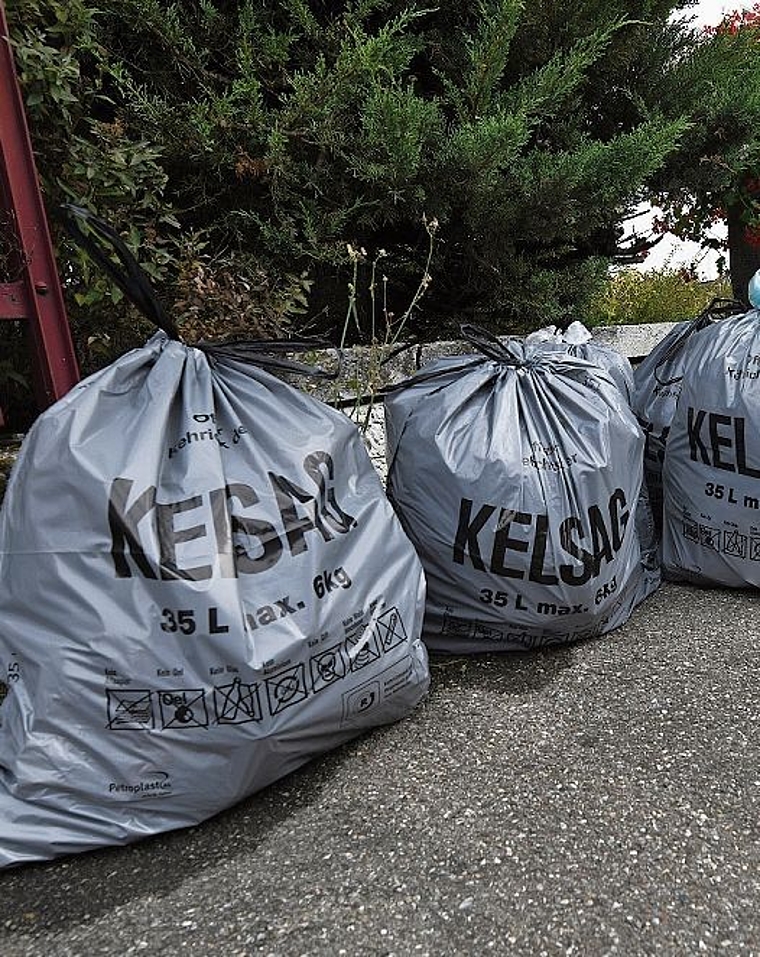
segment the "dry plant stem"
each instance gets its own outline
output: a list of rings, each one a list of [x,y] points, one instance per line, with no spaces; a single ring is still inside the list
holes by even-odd
[[[399,321],[397,327],[393,332],[393,336],[389,335],[390,331],[390,323],[387,327],[385,346],[392,346],[397,344],[405,325],[412,313],[423,297],[432,280],[430,270],[434,249],[434,239],[439,225],[437,219],[428,220],[424,215],[423,220],[428,237],[428,252],[422,278],[414,295],[409,305]]]
[[[358,330],[360,329],[356,303],[356,291],[358,280],[358,265],[361,255],[359,251],[355,250],[352,246],[348,245],[348,249],[349,255],[353,262],[353,276],[352,280],[348,285],[348,298],[347,311],[342,332],[340,343],[340,348],[344,349],[349,324],[352,317]]]
[[[392,313],[388,312],[388,276],[382,275],[382,307],[380,311],[384,328],[382,341],[378,341],[378,315],[377,274],[379,262],[388,255],[385,249],[379,249],[372,262],[369,286],[371,334],[366,372],[362,380],[355,383],[355,401],[349,415],[366,435],[375,403],[381,367],[390,349],[398,344],[401,335],[413,311],[419,304],[432,280],[430,272],[438,223],[436,218],[429,220],[423,215],[423,221],[428,237],[428,250],[422,277],[409,304],[399,320],[395,321]],[[340,343],[341,350],[345,347],[349,325],[352,320],[358,331],[361,331],[357,305],[358,269],[360,262],[366,261],[367,256],[366,249],[347,244],[348,257],[353,264],[353,274],[348,286],[348,303]],[[368,396],[366,412],[361,414],[362,398]]]

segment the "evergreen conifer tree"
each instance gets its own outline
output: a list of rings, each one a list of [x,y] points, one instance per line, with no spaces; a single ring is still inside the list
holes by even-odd
[[[407,332],[427,338],[455,330],[463,318],[509,332],[583,316],[584,305],[613,259],[633,258],[642,251],[620,249],[621,221],[641,199],[651,195],[692,212],[718,206],[757,155],[760,112],[759,49],[745,38],[697,31],[672,13],[689,5],[668,0],[533,0],[442,0],[434,6],[419,0],[101,0],[7,0],[35,140],[49,204],[71,198],[118,222],[164,289],[191,318],[203,312],[199,298],[227,311],[219,330],[238,331],[232,313],[265,332],[283,323],[340,336],[349,281],[357,268],[355,338],[372,337],[371,304],[382,272],[387,313],[401,315],[423,276],[425,295],[408,321]],[[79,284],[72,286],[92,313],[107,294],[70,250]],[[51,91],[65,83],[74,100],[57,114]],[[428,283],[431,222],[437,223]],[[254,316],[247,297],[265,304]],[[59,73],[66,57],[68,80]]]

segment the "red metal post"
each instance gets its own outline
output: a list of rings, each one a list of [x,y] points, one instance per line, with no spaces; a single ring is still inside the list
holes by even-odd
[[[64,395],[80,379],[44,207],[40,192],[32,148],[21,95],[16,76],[4,6],[0,0],[0,199],[15,230],[20,259],[20,279],[0,285],[0,319],[28,321],[33,345],[39,407],[43,409]]]

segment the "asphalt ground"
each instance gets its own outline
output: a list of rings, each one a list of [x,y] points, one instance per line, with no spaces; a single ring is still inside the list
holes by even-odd
[[[355,739],[203,825],[121,847],[0,872],[0,955],[216,954],[233,955],[389,955],[518,954],[523,955],[760,954],[760,689],[760,598],[756,595],[667,584],[635,611],[629,623],[608,636],[554,650],[432,659],[431,693],[408,719]]]

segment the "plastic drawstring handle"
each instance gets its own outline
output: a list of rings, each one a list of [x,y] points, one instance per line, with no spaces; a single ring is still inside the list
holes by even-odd
[[[663,354],[654,369],[654,377],[660,386],[667,386],[673,385],[682,380],[682,375],[667,379],[661,379],[657,371],[668,362],[681,350],[692,335],[706,327],[714,321],[724,319],[746,311],[739,301],[720,298],[715,298],[710,303],[700,314],[691,321],[673,341]]]
[[[341,376],[342,354],[330,342],[322,341],[297,340],[233,340],[217,343],[200,341],[195,347],[206,354],[210,361],[225,360],[254,365],[274,370],[294,373],[315,378],[334,380]],[[284,354],[316,351],[335,351],[338,356],[338,368],[333,372],[319,366],[311,365],[282,357]]]
[[[446,365],[442,368],[433,368],[423,367],[414,375],[396,384],[385,386],[378,390],[378,396],[391,395],[424,382],[450,377],[454,373],[470,371],[482,364],[482,357],[489,358],[501,364],[513,367],[523,365],[524,361],[522,357],[511,350],[509,343],[505,344],[486,330],[472,324],[465,324],[460,327],[462,338],[475,346],[480,354],[457,356],[461,361],[457,364]]]
[[[148,278],[117,232],[107,223],[86,209],[70,204],[65,204],[61,207],[64,212],[63,224],[70,236],[110,277],[127,298],[154,324],[172,339],[179,340],[180,336],[175,324],[168,316],[157,298]],[[108,254],[108,250],[113,251],[119,260],[120,268]],[[86,223],[90,231],[85,233],[80,223]]]
[[[476,347],[481,354],[500,363],[512,366],[521,365],[523,361],[522,357],[513,351],[510,342],[505,343],[493,334],[478,326],[471,324],[463,324],[460,329],[463,338]]]
[[[86,209],[70,204],[64,204],[64,226],[71,237],[104,271],[131,302],[152,322],[172,339],[180,340],[179,332],[156,296],[149,279],[117,232],[107,223]],[[205,353],[211,361],[228,360],[325,379],[336,379],[340,374],[341,358],[339,353],[338,371],[333,372],[285,358],[282,354],[335,349],[328,341],[276,340],[269,341],[232,340],[221,343],[200,342],[196,347]],[[109,251],[114,252],[119,260],[118,266],[110,257]],[[86,223],[89,231],[85,232],[79,223]]]

